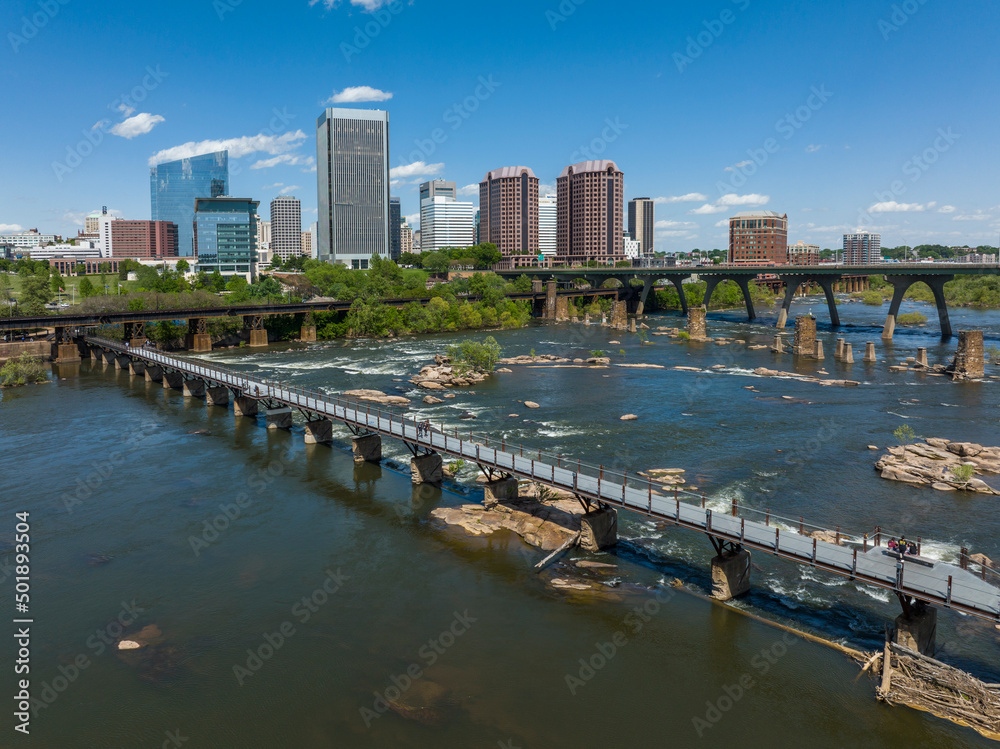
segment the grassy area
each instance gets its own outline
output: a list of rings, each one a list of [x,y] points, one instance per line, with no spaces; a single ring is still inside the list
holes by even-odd
[[[72,304],[74,299],[78,305],[82,297],[79,291],[79,285],[85,278],[89,278],[92,284],[96,287],[101,286],[101,278],[100,274],[90,276],[70,277],[63,277],[61,286],[65,291],[61,293],[57,292],[52,301]],[[121,293],[138,290],[138,282],[132,281],[120,281],[117,274],[105,274],[106,281],[109,293],[114,294],[118,283],[122,284]],[[15,274],[8,274],[8,278],[12,281],[12,294],[15,300],[19,298],[21,290],[21,278]]]

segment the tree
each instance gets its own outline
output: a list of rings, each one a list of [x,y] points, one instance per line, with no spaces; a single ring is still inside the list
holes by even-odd
[[[472,370],[484,372],[492,372],[495,368],[501,353],[501,347],[493,336],[489,336],[481,342],[470,340],[464,341],[460,344],[454,344],[448,347],[448,355],[460,370]]]
[[[23,277],[21,283],[21,294],[20,305],[24,313],[33,316],[45,314],[45,305],[51,300],[53,295],[50,288],[47,275],[36,275],[30,274]]]
[[[421,255],[408,252],[402,252],[398,260],[398,264],[401,266],[411,266],[419,268],[422,267]]]
[[[53,273],[50,280],[50,287],[53,292],[57,292],[61,291],[64,283],[64,280],[57,269],[53,269]]]
[[[907,445],[915,439],[915,431],[908,425],[904,424],[896,429],[893,434],[900,442],[903,448],[903,455],[905,459]]]
[[[187,260],[182,258],[177,262],[176,266],[176,270],[182,273],[186,272],[190,270],[190,265]]]
[[[74,270],[74,274],[78,276],[86,275],[86,265],[83,263],[76,263]]]
[[[443,252],[432,252],[422,253],[422,264],[424,268],[436,274],[442,274],[447,272],[450,266],[451,257]]]
[[[0,315],[9,315],[13,312],[10,303],[12,297],[12,290],[13,284],[8,274],[5,272],[0,271]]]
[[[98,292],[94,285],[88,277],[84,277],[79,286],[80,295],[84,298],[88,298],[96,295]]]

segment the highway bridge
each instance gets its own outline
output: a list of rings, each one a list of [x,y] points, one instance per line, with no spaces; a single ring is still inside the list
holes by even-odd
[[[818,265],[744,265],[666,266],[621,268],[615,267],[549,267],[542,265],[514,268],[498,265],[495,269],[501,276],[514,277],[524,274],[543,280],[553,280],[566,286],[581,278],[596,289],[610,278],[620,281],[633,308],[641,315],[650,291],[658,281],[671,282],[678,291],[683,312],[687,315],[687,301],[682,286],[687,279],[704,280],[707,285],[703,304],[708,305],[718,284],[727,280],[735,282],[742,291],[749,319],[753,321],[757,317],[748,286],[755,281],[775,279],[786,287],[777,326],[784,329],[795,293],[803,284],[814,283],[822,288],[826,296],[831,322],[835,328],[841,325],[834,295],[836,284],[846,282],[849,291],[862,290],[869,275],[883,276],[893,287],[894,291],[882,336],[886,340],[892,339],[899,310],[905,294],[914,283],[924,282],[932,289],[938,312],[942,336],[947,338],[953,335],[944,293],[944,285],[959,275],[1000,275],[1000,265],[964,263],[888,263],[867,265],[822,264]],[[642,287],[631,287],[631,280],[643,281]]]

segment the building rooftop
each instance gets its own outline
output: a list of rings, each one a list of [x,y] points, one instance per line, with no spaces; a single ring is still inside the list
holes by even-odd
[[[515,177],[519,177],[525,171],[530,178],[535,178],[536,176],[531,168],[524,166],[511,166],[492,170],[488,172],[482,181],[488,181],[491,179],[497,179]]]
[[[782,214],[772,211],[747,211],[738,213],[731,217],[732,219],[743,218],[787,218],[787,214]]]
[[[568,176],[571,169],[574,174],[586,172],[602,172],[610,168],[617,172],[620,171],[615,163],[610,160],[590,160],[571,165],[565,168],[559,177],[564,177]]]

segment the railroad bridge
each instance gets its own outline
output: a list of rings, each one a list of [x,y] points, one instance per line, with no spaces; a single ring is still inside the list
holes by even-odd
[[[756,551],[893,592],[904,610],[896,620],[897,642],[925,653],[934,651],[937,607],[947,608],[995,623],[1000,622],[1000,575],[985,565],[970,564],[968,551],[963,548],[958,565],[924,559],[919,554],[905,558],[890,553],[883,544],[888,535],[878,527],[865,534],[842,533],[840,528],[825,529],[735,504],[724,513],[707,508],[705,496],[679,490],[628,472],[621,473],[484,435],[440,427],[425,429],[416,415],[361,403],[351,398],[296,387],[213,364],[90,336],[84,339],[94,363],[126,370],[134,377],[182,391],[185,397],[204,398],[209,406],[227,407],[232,398],[236,417],[257,418],[262,410],[269,429],[291,429],[295,411],[304,419],[306,443],[331,443],[334,423],[344,424],[353,434],[353,452],[357,462],[380,462],[384,437],[401,441],[412,455],[411,471],[414,483],[442,483],[444,454],[476,464],[486,476],[485,501],[511,496],[520,478],[571,493],[583,505],[582,536],[590,549],[608,548],[617,542],[617,510],[624,510],[708,536],[716,551],[712,566],[715,597],[727,600],[750,589],[750,552]]]
[[[523,274],[568,285],[581,278],[596,289],[609,279],[616,279],[622,284],[623,294],[630,310],[642,314],[649,293],[657,282],[665,281],[674,285],[678,292],[683,314],[688,314],[687,301],[683,289],[683,282],[692,278],[705,281],[707,285],[704,300],[706,308],[719,283],[726,280],[735,282],[742,291],[749,320],[753,321],[757,317],[748,284],[757,282],[786,288],[777,324],[777,328],[784,328],[795,293],[804,284],[816,284],[824,291],[832,325],[839,328],[840,320],[834,295],[837,286],[849,292],[866,290],[869,276],[882,275],[893,287],[894,291],[882,335],[883,340],[892,340],[900,307],[907,290],[916,283],[924,282],[932,289],[938,313],[942,336],[949,339],[953,334],[944,293],[944,285],[959,275],[1000,275],[1000,265],[961,263],[892,263],[867,265],[841,265],[837,264],[766,266],[738,265],[638,267],[629,268],[607,267],[525,267],[514,269],[498,266],[496,271],[500,276],[513,277]],[[631,286],[633,280],[641,280],[642,286]]]

